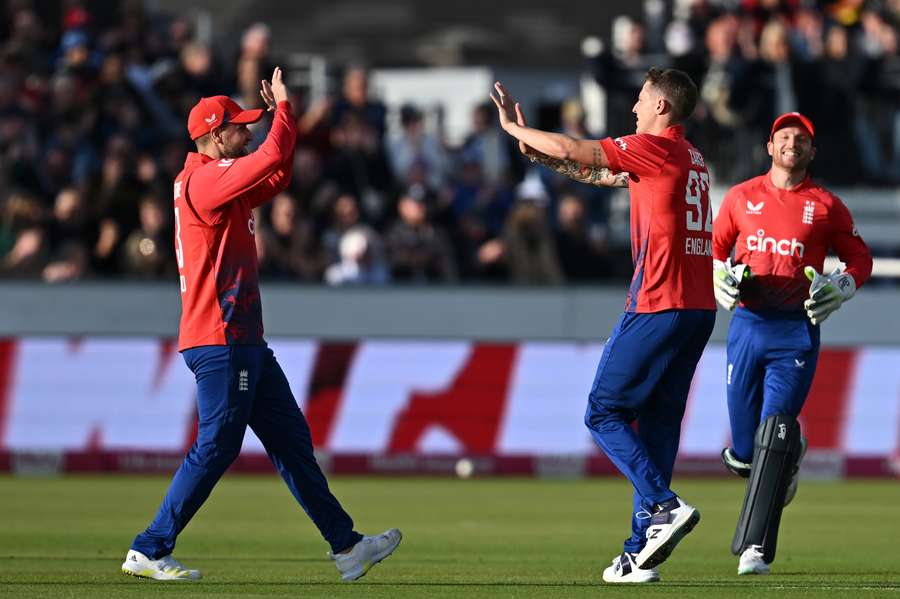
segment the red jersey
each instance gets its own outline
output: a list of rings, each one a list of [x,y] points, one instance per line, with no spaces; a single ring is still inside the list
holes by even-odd
[[[732,187],[726,195],[716,217],[714,229],[714,258],[725,261],[735,247],[735,261],[749,266],[753,277],[741,284],[741,305],[754,310],[799,310],[809,295],[809,281],[803,272],[807,264],[821,273],[828,248],[834,249],[859,287],[870,277],[872,266],[871,252],[858,234],[849,211],[839,198],[806,178],[792,190],[776,189],[767,173]]]
[[[178,351],[204,345],[263,344],[263,330],[255,239],[255,224],[252,209],[266,202],[286,187],[291,180],[296,127],[289,102],[280,102],[274,114],[273,123],[267,137],[257,150],[247,156],[215,160],[205,155],[192,152],[187,155],[183,171],[176,177],[174,186],[175,246],[180,278],[182,305]]]
[[[673,309],[697,309],[716,310],[710,274],[712,270],[712,216],[709,198],[710,179],[702,154],[685,139],[683,126],[672,126],[658,135],[638,134],[599,141],[613,171],[630,173],[631,223],[631,246],[635,270],[626,301],[626,312],[650,313]]]

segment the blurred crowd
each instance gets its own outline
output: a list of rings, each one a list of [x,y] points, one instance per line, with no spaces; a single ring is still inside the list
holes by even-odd
[[[668,64],[690,73],[700,88],[701,100],[687,136],[701,148],[718,182],[734,183],[764,171],[770,160],[762,144],[776,115],[799,110],[819,125],[816,137],[817,155],[811,169],[814,177],[834,185],[894,186],[900,184],[900,54],[897,47],[900,28],[900,0],[676,0],[674,13],[647,9],[643,20],[623,19],[619,24],[613,52],[597,60],[597,71],[612,93],[611,106],[613,123],[629,109],[647,66],[660,62],[660,55],[665,55]]]
[[[9,0],[0,31],[0,277],[41,279],[51,282],[108,277],[173,280],[175,272],[170,185],[192,147],[185,130],[186,114],[201,96],[228,93],[245,107],[260,106],[259,81],[270,76],[274,64],[268,27],[260,22],[243,31],[236,53],[224,57],[201,39],[188,19],[148,13],[140,0],[125,0],[106,13],[94,14],[77,0],[64,0],[52,15],[38,9],[39,3]],[[299,133],[292,185],[257,214],[257,249],[263,279],[330,284],[510,283],[528,285],[582,284],[630,276],[628,245],[609,242],[610,190],[575,184],[524,160],[496,124],[496,110],[488,103],[474,108],[466,140],[452,148],[427,122],[420,106],[407,105],[397,108],[399,127],[388,128],[389,109],[369,92],[369,73],[362,65],[344,65],[340,88],[329,98],[294,97]],[[701,148],[721,184],[764,172],[768,160],[762,143],[775,113],[803,110],[819,124],[816,173],[834,183],[890,184],[900,180],[900,64],[896,47],[900,0],[875,4],[841,0],[816,6],[799,0],[676,1],[676,10],[618,23],[613,49],[594,60],[594,74],[608,92],[609,134],[627,133],[634,123],[630,111],[648,65],[664,63],[689,71],[701,89],[701,104],[690,124],[689,137]],[[585,128],[585,111],[576,98],[562,103],[554,127],[578,138],[607,134]],[[266,118],[253,128],[257,145],[270,127]]]

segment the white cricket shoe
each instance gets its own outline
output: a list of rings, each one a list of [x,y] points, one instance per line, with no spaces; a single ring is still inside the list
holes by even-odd
[[[742,553],[739,560],[738,575],[768,575],[770,572],[770,567],[763,559],[763,554],[762,547],[758,545],[750,545]]]
[[[129,550],[121,567],[123,573],[128,575],[159,580],[200,580],[202,576],[199,570],[189,569],[173,558],[171,554],[153,561],[142,553],[135,550]]]
[[[801,453],[793,472],[792,477],[788,485],[783,506],[786,506],[791,503],[795,496],[798,488],[800,466],[808,448],[808,442],[805,437],[801,437]]]
[[[635,553],[624,552],[612,560],[612,564],[603,571],[602,578],[604,582],[611,583],[636,583],[657,582],[660,580],[658,571],[654,568],[648,569],[642,569],[638,568],[635,562]]]
[[[684,536],[688,534],[700,520],[700,514],[698,510],[676,497],[664,504],[659,504],[651,517],[650,525],[646,533],[646,544],[637,556],[635,561],[638,567],[644,569],[652,569],[664,562]]]
[[[328,553],[341,574],[342,581],[353,581],[365,575],[371,567],[375,565],[392,554],[402,540],[402,533],[395,528],[376,536],[365,536],[347,553],[338,554]]]

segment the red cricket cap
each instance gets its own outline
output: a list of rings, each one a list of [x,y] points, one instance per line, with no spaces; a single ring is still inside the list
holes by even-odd
[[[781,115],[776,118],[773,124],[770,134],[770,142],[776,131],[788,126],[799,126],[807,130],[811,138],[815,138],[815,129],[810,119],[798,112],[789,112]]]
[[[189,115],[187,126],[191,139],[195,140],[213,130],[226,124],[247,124],[256,122],[262,117],[264,109],[254,109],[244,110],[235,102],[228,97],[223,95],[201,98],[197,104],[193,107]]]

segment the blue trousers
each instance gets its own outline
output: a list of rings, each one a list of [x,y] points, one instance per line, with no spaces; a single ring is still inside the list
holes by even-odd
[[[196,377],[199,423],[197,439],[177,471],[156,516],[149,526],[133,540],[132,548],[155,560],[173,552],[177,537],[207,498],[215,484],[239,454],[247,425],[259,437],[273,463],[299,504],[310,517],[334,552],[348,548],[361,540],[361,535],[353,530],[353,521],[330,492],[326,479],[315,459],[308,425],[292,394],[287,380],[271,349],[264,345],[197,346],[182,353],[185,361]]]
[[[670,486],[680,435],[681,424],[694,372],[714,326],[715,310],[672,310],[653,314],[624,313],[618,322],[604,348],[589,398],[585,422],[596,442],[634,487],[633,500],[632,533],[623,546],[625,551],[638,552],[643,548],[650,515],[655,505],[676,497]],[[637,421],[637,432],[631,425]]]
[[[730,324],[727,342],[727,358],[726,387],[734,453],[737,458],[748,463],[752,461],[754,449],[754,436],[759,423],[772,415],[782,414],[797,417],[805,401],[814,377],[819,352],[820,336],[819,327],[811,324],[803,312],[756,312],[738,307]]]

